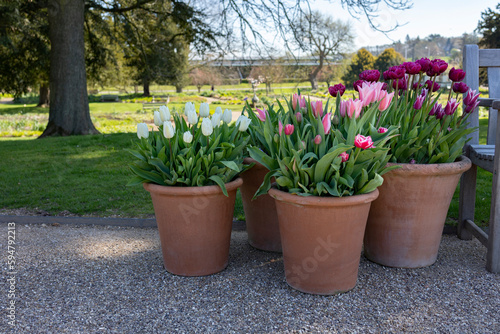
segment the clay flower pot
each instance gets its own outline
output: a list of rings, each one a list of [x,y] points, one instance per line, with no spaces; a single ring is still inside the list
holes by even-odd
[[[172,274],[187,276],[201,276],[216,273],[226,268],[228,261],[234,206],[237,188],[242,184],[243,180],[239,178],[225,185],[229,196],[225,196],[219,186],[185,187],[169,187],[144,182],[144,188],[151,193],[161,244],[165,269]]]
[[[272,188],[268,193],[276,199],[276,203],[282,242],[285,273],[287,283],[292,287],[300,291],[313,294],[328,295],[336,294],[350,290],[356,286],[364,233],[371,202],[378,197],[378,190],[366,194],[339,198],[335,197],[300,196],[291,194]]]
[[[260,196],[253,200],[252,199],[254,195],[262,183],[265,176],[269,171],[266,167],[251,158],[244,158],[244,164],[256,163],[253,167],[240,175],[243,180],[243,184],[240,189],[245,215],[248,240],[251,246],[258,249],[266,251],[281,252],[281,243],[278,220],[276,209],[275,200],[267,194]]]
[[[369,260],[389,267],[417,268],[432,265],[436,260],[443,230],[449,206],[461,175],[471,167],[471,161],[466,157],[462,156],[455,163],[433,164],[400,164],[401,168],[390,171],[384,175],[384,184],[379,188],[380,194],[378,199],[372,203],[364,239],[364,253]]]

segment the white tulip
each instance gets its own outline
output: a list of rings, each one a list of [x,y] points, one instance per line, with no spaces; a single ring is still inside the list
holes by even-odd
[[[160,114],[161,120],[162,122],[169,121],[171,117],[169,109],[167,106],[160,106],[159,112]]]
[[[149,130],[147,124],[145,123],[141,123],[137,124],[137,134],[139,139],[144,138],[148,138],[149,134]]]
[[[242,115],[237,119],[236,124],[237,127],[239,124],[239,131],[245,131],[248,129],[250,122],[251,124],[251,119],[250,119],[246,116]]]
[[[158,111],[154,111],[154,123],[156,126],[160,126],[162,123],[161,117],[159,112]]]
[[[198,123],[198,116],[195,109],[193,104],[189,102],[187,104],[186,102],[185,114],[187,117],[189,123],[193,125]],[[190,104],[190,106],[187,105]]]
[[[226,124],[229,124],[231,122],[232,118],[232,114],[231,110],[227,109],[226,109],[223,114],[222,119]]]
[[[218,106],[215,112],[212,116],[211,121],[212,119],[212,125],[214,128],[220,126],[220,122],[222,118],[222,109],[219,107]]]
[[[207,118],[203,118],[201,126],[202,131],[203,135],[208,136],[210,136],[213,132],[213,128],[211,120]]]
[[[183,135],[183,139],[185,143],[191,143],[193,139],[193,135],[188,131],[185,131]]]
[[[200,106],[199,113],[200,117],[209,117],[210,113],[209,112],[209,104],[207,103],[201,103]]]
[[[165,137],[169,139],[173,137],[175,133],[175,129],[170,121],[167,121],[163,123],[163,132]]]

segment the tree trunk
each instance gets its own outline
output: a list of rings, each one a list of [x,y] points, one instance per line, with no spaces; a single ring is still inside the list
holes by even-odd
[[[39,101],[37,107],[44,107],[49,106],[49,88],[48,83],[44,83],[40,85],[39,94]]]
[[[312,90],[318,90],[319,86],[318,85],[317,77],[321,70],[323,66],[324,62],[325,55],[321,52],[319,58],[319,63],[317,67],[309,74],[309,80],[311,84],[312,88]]]
[[[50,104],[48,125],[40,137],[96,134],[99,133],[92,123],[90,116],[87,91],[84,51],[84,0],[48,0],[49,28],[49,38],[51,43],[49,80],[50,84]]]
[[[318,90],[318,82],[316,77],[312,72],[309,76],[309,80],[311,84],[312,90]]]
[[[181,86],[176,86],[176,92],[178,93],[182,93],[183,89],[183,87]]]
[[[150,91],[150,84],[149,80],[145,79],[143,79],[143,96],[147,97],[151,96]]]

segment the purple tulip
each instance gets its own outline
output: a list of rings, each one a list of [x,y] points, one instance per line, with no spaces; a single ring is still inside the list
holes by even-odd
[[[440,89],[440,85],[439,84],[435,82],[433,84],[432,80],[427,80],[426,82],[426,86],[429,91],[435,92]]]
[[[466,93],[469,89],[469,88],[465,83],[461,82],[455,82],[452,88],[455,93]]]
[[[445,113],[443,109],[441,107],[441,109],[437,111],[435,117],[438,119],[442,119],[445,115]]]
[[[343,95],[346,89],[346,87],[341,83],[329,87],[329,92],[332,97],[337,97],[337,96],[339,93],[341,97]]]
[[[393,80],[392,85],[393,89],[396,89],[396,83],[397,85],[397,86],[400,91],[404,91],[407,90],[407,84],[406,80],[403,79]]]
[[[416,90],[422,87],[423,87],[423,85],[419,83],[414,83],[412,87],[413,90]]]
[[[421,69],[421,65],[415,62],[404,62],[404,63],[400,65],[405,68],[407,74],[413,75],[419,73]]]
[[[415,101],[413,107],[416,110],[420,110],[422,108],[424,100],[425,100],[425,96],[418,96]]]
[[[428,94],[428,89],[424,88],[423,88],[421,92],[420,96],[423,96],[425,98]]]
[[[452,98],[452,99],[448,101],[444,109],[444,113],[447,115],[451,115],[455,112],[459,105],[458,101],[457,100]]]
[[[437,114],[442,112],[442,105],[437,103],[435,104],[434,104],[429,113],[429,116],[437,115]]]
[[[455,69],[454,67],[450,70],[449,75],[449,79],[454,82],[458,82],[462,81],[465,77],[466,73],[463,70],[459,69]]]
[[[359,92],[358,86],[359,87],[363,86],[361,85],[366,81],[362,80],[359,80],[355,81],[353,85],[354,89],[354,90]]]
[[[385,81],[382,86],[381,90],[387,91],[388,87],[388,85]]]
[[[468,114],[474,111],[479,105],[480,101],[476,101],[472,104],[468,105],[465,109],[464,113]]]
[[[470,105],[475,104],[478,99],[480,95],[480,93],[476,93],[476,91],[474,90],[470,90],[466,93],[468,94],[465,96],[463,101],[465,105],[469,106]]]
[[[362,80],[370,82],[375,82],[379,80],[380,76],[380,71],[376,70],[366,70],[359,74],[359,78]]]
[[[421,72],[426,72],[428,70],[430,62],[431,62],[430,59],[426,58],[422,58],[420,59],[415,61],[415,63],[419,64],[421,67]]]
[[[427,75],[431,77],[433,76],[437,76],[445,72],[448,67],[448,62],[447,64],[444,60],[438,59],[434,59],[430,61],[430,62],[428,70],[426,71]]]
[[[401,79],[405,77],[406,69],[403,67],[397,66],[393,66],[395,67],[390,67],[387,72],[389,72],[387,75],[390,80]]]

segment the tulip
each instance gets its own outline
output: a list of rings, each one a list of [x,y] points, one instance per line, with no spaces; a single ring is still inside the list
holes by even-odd
[[[396,89],[396,86],[400,91],[404,91],[407,90],[407,81],[404,79],[393,80],[392,85],[393,89]]]
[[[154,111],[154,123],[156,126],[160,126],[162,123],[160,113],[158,111]]]
[[[376,70],[365,70],[359,74],[359,78],[362,80],[370,82],[376,82],[379,80],[380,76],[380,71]]]
[[[427,80],[426,82],[426,86],[429,91],[436,92],[438,89],[439,91],[440,86],[439,84],[435,82],[433,84],[432,80]]]
[[[205,102],[203,103],[201,103],[200,106],[199,113],[200,117],[204,118],[205,117],[209,117],[210,113],[209,112],[209,104]]]
[[[366,136],[366,137],[360,134],[358,134],[357,136],[356,134],[354,141],[354,145],[359,148],[363,149],[374,148],[372,139],[370,136]]]
[[[426,72],[426,73],[429,77],[436,76],[437,76],[445,72],[448,67],[448,62],[447,64],[444,60],[438,59],[434,59],[429,62],[429,67]]]
[[[328,113],[323,117],[322,122],[324,130],[324,133],[327,134],[330,132],[331,126],[331,120],[330,113]]]
[[[445,113],[443,109],[444,108],[439,108],[441,109],[437,110],[435,117],[438,119],[442,119],[445,115]]]
[[[283,129],[283,125],[281,121],[279,121],[279,135],[281,136]]]
[[[444,109],[444,113],[447,115],[451,115],[455,112],[459,105],[458,101],[456,99],[452,98],[451,101],[450,99]]]
[[[266,120],[267,111],[264,109],[265,110],[257,109],[256,108],[257,114],[257,118],[263,122]]]
[[[215,128],[220,126],[220,124],[222,117],[222,109],[219,107],[218,106],[216,110],[214,113],[211,118],[212,126]]]
[[[347,109],[348,109],[348,101],[345,101],[341,100],[340,103],[339,108],[339,112],[341,117],[345,117]]]
[[[303,118],[302,114],[299,112],[298,112],[295,114],[297,122],[300,123],[302,122]]]
[[[344,162],[345,162],[349,160],[349,154],[346,152],[344,152],[339,155],[341,158],[343,163]]]
[[[144,138],[148,138],[149,134],[149,130],[147,124],[145,123],[138,123],[137,126],[137,134],[139,139]]]
[[[185,106],[185,114],[187,117],[189,123],[193,125],[198,123],[198,116],[195,109],[194,104],[190,102],[187,102]]]
[[[478,99],[480,95],[480,93],[476,93],[476,91],[474,90],[469,89],[466,96],[465,96],[463,101],[465,105],[469,106],[470,105],[475,104]]]
[[[354,100],[350,99],[346,101],[348,103],[346,111],[349,118],[353,118],[353,115],[356,119],[359,118],[362,110],[363,104],[364,103],[360,100],[358,99]]]
[[[421,67],[422,68],[420,64],[416,62],[404,62],[404,63],[400,65],[404,67],[407,74],[413,75],[417,74],[421,71]]]
[[[437,115],[438,113],[442,112],[442,105],[437,103],[435,104],[434,104],[429,113],[429,116]]]
[[[371,103],[379,100],[379,97],[381,93],[382,89],[383,83],[379,82],[375,83],[370,83],[366,82],[361,85],[361,87],[358,87],[359,94],[359,98],[363,101],[363,107],[367,106]]]
[[[381,134],[382,134],[387,132],[388,130],[387,128],[383,127],[378,127],[380,128],[376,131]]]
[[[316,100],[318,101],[312,101],[311,103],[311,107],[313,115],[317,118],[322,116],[323,114],[323,104],[321,100]]]
[[[321,134],[320,136],[319,134],[315,136],[314,141],[315,144],[318,145],[322,142],[322,139]]]
[[[161,119],[162,122],[169,121],[171,117],[169,109],[167,106],[160,106],[159,110]]]
[[[381,97],[379,107],[378,106],[379,111],[385,111],[389,106],[393,98],[394,94],[394,92],[390,93],[387,93],[387,91],[382,91],[380,95]]]
[[[340,83],[329,87],[329,92],[332,97],[337,97],[337,96],[339,93],[341,97],[345,92],[346,88],[343,84]]]
[[[183,141],[188,144],[192,142],[193,138],[193,135],[189,132],[191,131],[186,131],[185,133],[184,131],[183,137]]]
[[[462,93],[462,94],[466,93],[469,89],[469,87],[463,82],[455,82],[452,88],[455,93]]]
[[[454,67],[450,70],[449,75],[449,79],[454,82],[458,82],[462,81],[465,77],[466,73],[463,70],[459,69],[455,69]]]
[[[411,164],[415,164],[416,162],[416,160],[415,159],[411,159],[409,163]]]
[[[239,124],[239,126],[238,130],[242,132],[247,130],[251,122],[251,118],[250,120],[247,116],[242,115],[237,119],[236,123],[237,127]]]
[[[428,70],[431,60],[427,58],[422,58],[420,59],[415,61],[415,63],[418,63],[421,67],[421,72],[426,72]]]
[[[418,96],[415,101],[413,107],[416,110],[420,110],[422,108],[424,100],[425,100],[425,96]]]
[[[201,126],[202,131],[203,135],[208,136],[210,136],[213,132],[213,128],[212,121],[208,118],[203,118]]]
[[[293,110],[296,110],[297,104],[302,110],[302,108],[306,108],[306,101],[305,97],[301,97],[301,95],[295,94],[293,94],[292,97],[292,102]]]
[[[175,133],[175,130],[170,121],[167,121],[163,123],[163,133],[165,137],[165,138],[169,139],[173,137]]]
[[[420,96],[423,96],[425,98],[428,94],[428,89],[424,88],[423,88],[420,94]]]
[[[403,67],[398,66],[394,66],[389,68],[386,75],[388,79],[393,80],[398,79],[402,79],[405,77],[406,69]]]
[[[285,135],[289,135],[293,134],[294,130],[294,125],[290,124],[287,124],[284,129],[285,131]]]
[[[414,83],[412,87],[413,90],[416,90],[422,87],[423,87],[423,85],[419,83]]]
[[[480,101],[477,101],[473,104],[471,104],[466,107],[464,111],[464,113],[468,114],[469,113],[473,112],[479,105]]]
[[[231,110],[227,109],[226,108],[223,114],[222,119],[225,122],[223,123],[229,124],[232,120],[232,114]]]
[[[359,87],[366,81],[363,80],[358,80],[354,82],[353,85],[355,91],[359,91]]]

